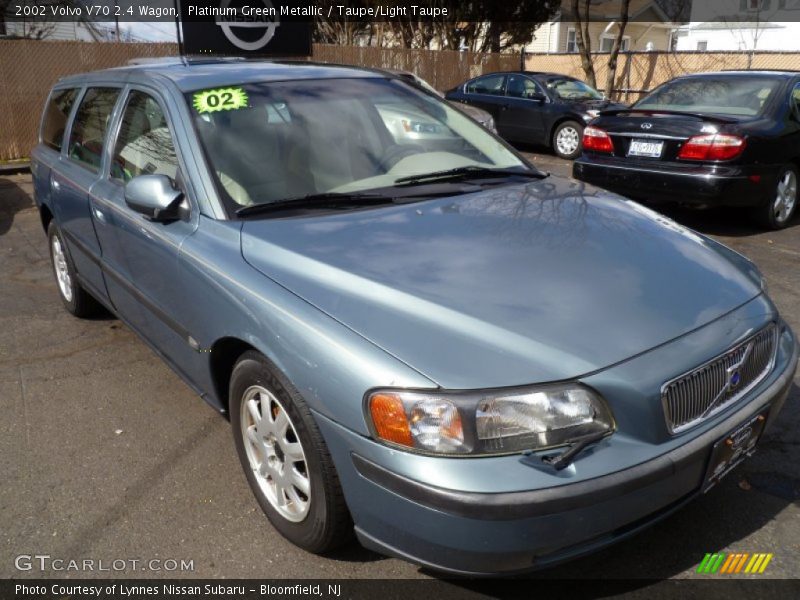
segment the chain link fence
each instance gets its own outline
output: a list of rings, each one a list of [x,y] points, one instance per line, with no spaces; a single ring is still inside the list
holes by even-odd
[[[660,84],[680,75],[729,69],[753,69],[800,70],[800,53],[764,52],[639,52],[635,53],[620,53],[617,63],[615,86],[610,96],[621,101],[631,103]],[[585,80],[579,54],[526,54],[526,69],[531,71],[554,72],[568,75]],[[593,54],[593,61],[598,85],[603,85],[606,79],[608,54]]]
[[[98,43],[71,41],[0,40],[0,161],[8,161],[27,157],[36,143],[41,112],[50,88],[59,78],[71,74],[124,65],[133,58],[171,56],[178,55],[178,46],[172,43]],[[446,90],[467,79],[487,72],[519,69],[520,59],[518,55],[400,49],[387,49],[371,47],[348,47],[316,44],[313,49],[313,60],[317,61],[410,71],[418,74],[439,90]]]
[[[167,43],[145,44],[130,44],[75,42],[49,42],[26,40],[0,41],[0,162],[29,156],[30,151],[36,143],[41,114],[49,89],[60,78],[70,74],[123,65],[131,58],[165,56],[177,53],[177,45]]]
[[[68,41],[0,40],[0,162],[27,157],[36,141],[41,111],[49,89],[61,77],[71,74],[124,65],[133,58],[173,56],[178,54],[177,45],[172,43],[99,43]],[[313,60],[317,61],[414,72],[440,90],[446,90],[468,79],[484,73],[520,69],[520,56],[513,54],[497,54],[393,48],[358,47],[314,44]],[[771,69],[800,70],[800,53],[756,52],[695,53],[691,52],[643,52],[619,54],[613,98],[632,103],[658,85],[676,76],[689,73],[730,69]],[[562,73],[584,79],[578,54],[527,54],[525,60],[526,70]],[[597,54],[593,57],[598,84],[605,81],[607,54]]]

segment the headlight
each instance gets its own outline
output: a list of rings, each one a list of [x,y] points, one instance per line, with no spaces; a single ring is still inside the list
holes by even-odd
[[[496,391],[454,392],[433,392],[394,390],[380,390],[367,395],[366,411],[374,435],[378,440],[421,452],[450,455],[484,455],[516,453],[528,450],[539,450],[569,444],[591,435],[613,432],[615,427],[613,416],[605,401],[590,388],[577,384],[566,384]]]
[[[404,131],[408,133],[430,133],[435,134],[440,132],[440,127],[436,124],[432,123],[428,123],[410,120],[402,119],[401,122]]]
[[[591,109],[592,110],[587,110],[585,114],[583,115],[583,119],[587,122],[588,122],[600,115],[600,111],[599,110]]]

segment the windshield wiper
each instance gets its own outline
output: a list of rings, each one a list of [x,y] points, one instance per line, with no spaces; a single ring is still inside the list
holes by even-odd
[[[465,166],[451,169],[416,175],[402,177],[395,180],[395,185],[400,184],[412,185],[418,183],[433,180],[447,180],[471,178],[498,178],[516,176],[538,179],[542,179],[548,176],[547,174],[532,170],[528,170],[522,171],[515,168],[491,168],[475,166]]]
[[[237,217],[247,217],[253,215],[295,209],[327,209],[344,208],[390,204],[394,202],[394,197],[382,194],[364,193],[348,193],[329,192],[325,193],[313,194],[271,202],[256,204],[239,208],[236,212]]]

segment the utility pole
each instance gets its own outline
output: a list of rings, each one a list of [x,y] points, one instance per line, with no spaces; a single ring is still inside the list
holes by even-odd
[[[115,24],[116,42],[120,43],[120,31],[119,18],[117,13],[118,7],[118,1],[114,0],[114,4],[115,12],[114,10],[115,18]]]

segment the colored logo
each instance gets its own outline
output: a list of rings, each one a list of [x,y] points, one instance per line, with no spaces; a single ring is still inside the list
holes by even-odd
[[[741,380],[741,374],[738,370],[733,372],[733,373],[730,377],[730,385],[732,388],[738,386]]]
[[[775,554],[769,553],[756,553],[752,554],[748,553],[707,553],[702,561],[699,565],[696,572],[703,574],[735,574],[739,573],[754,574],[763,574]]]
[[[745,348],[740,360],[726,369],[726,382],[705,410],[702,416],[706,417],[714,410],[721,401],[741,383],[742,377],[740,369],[747,361],[754,347],[754,343],[750,341]],[[727,355],[729,356],[735,356],[740,350],[738,348]]]

